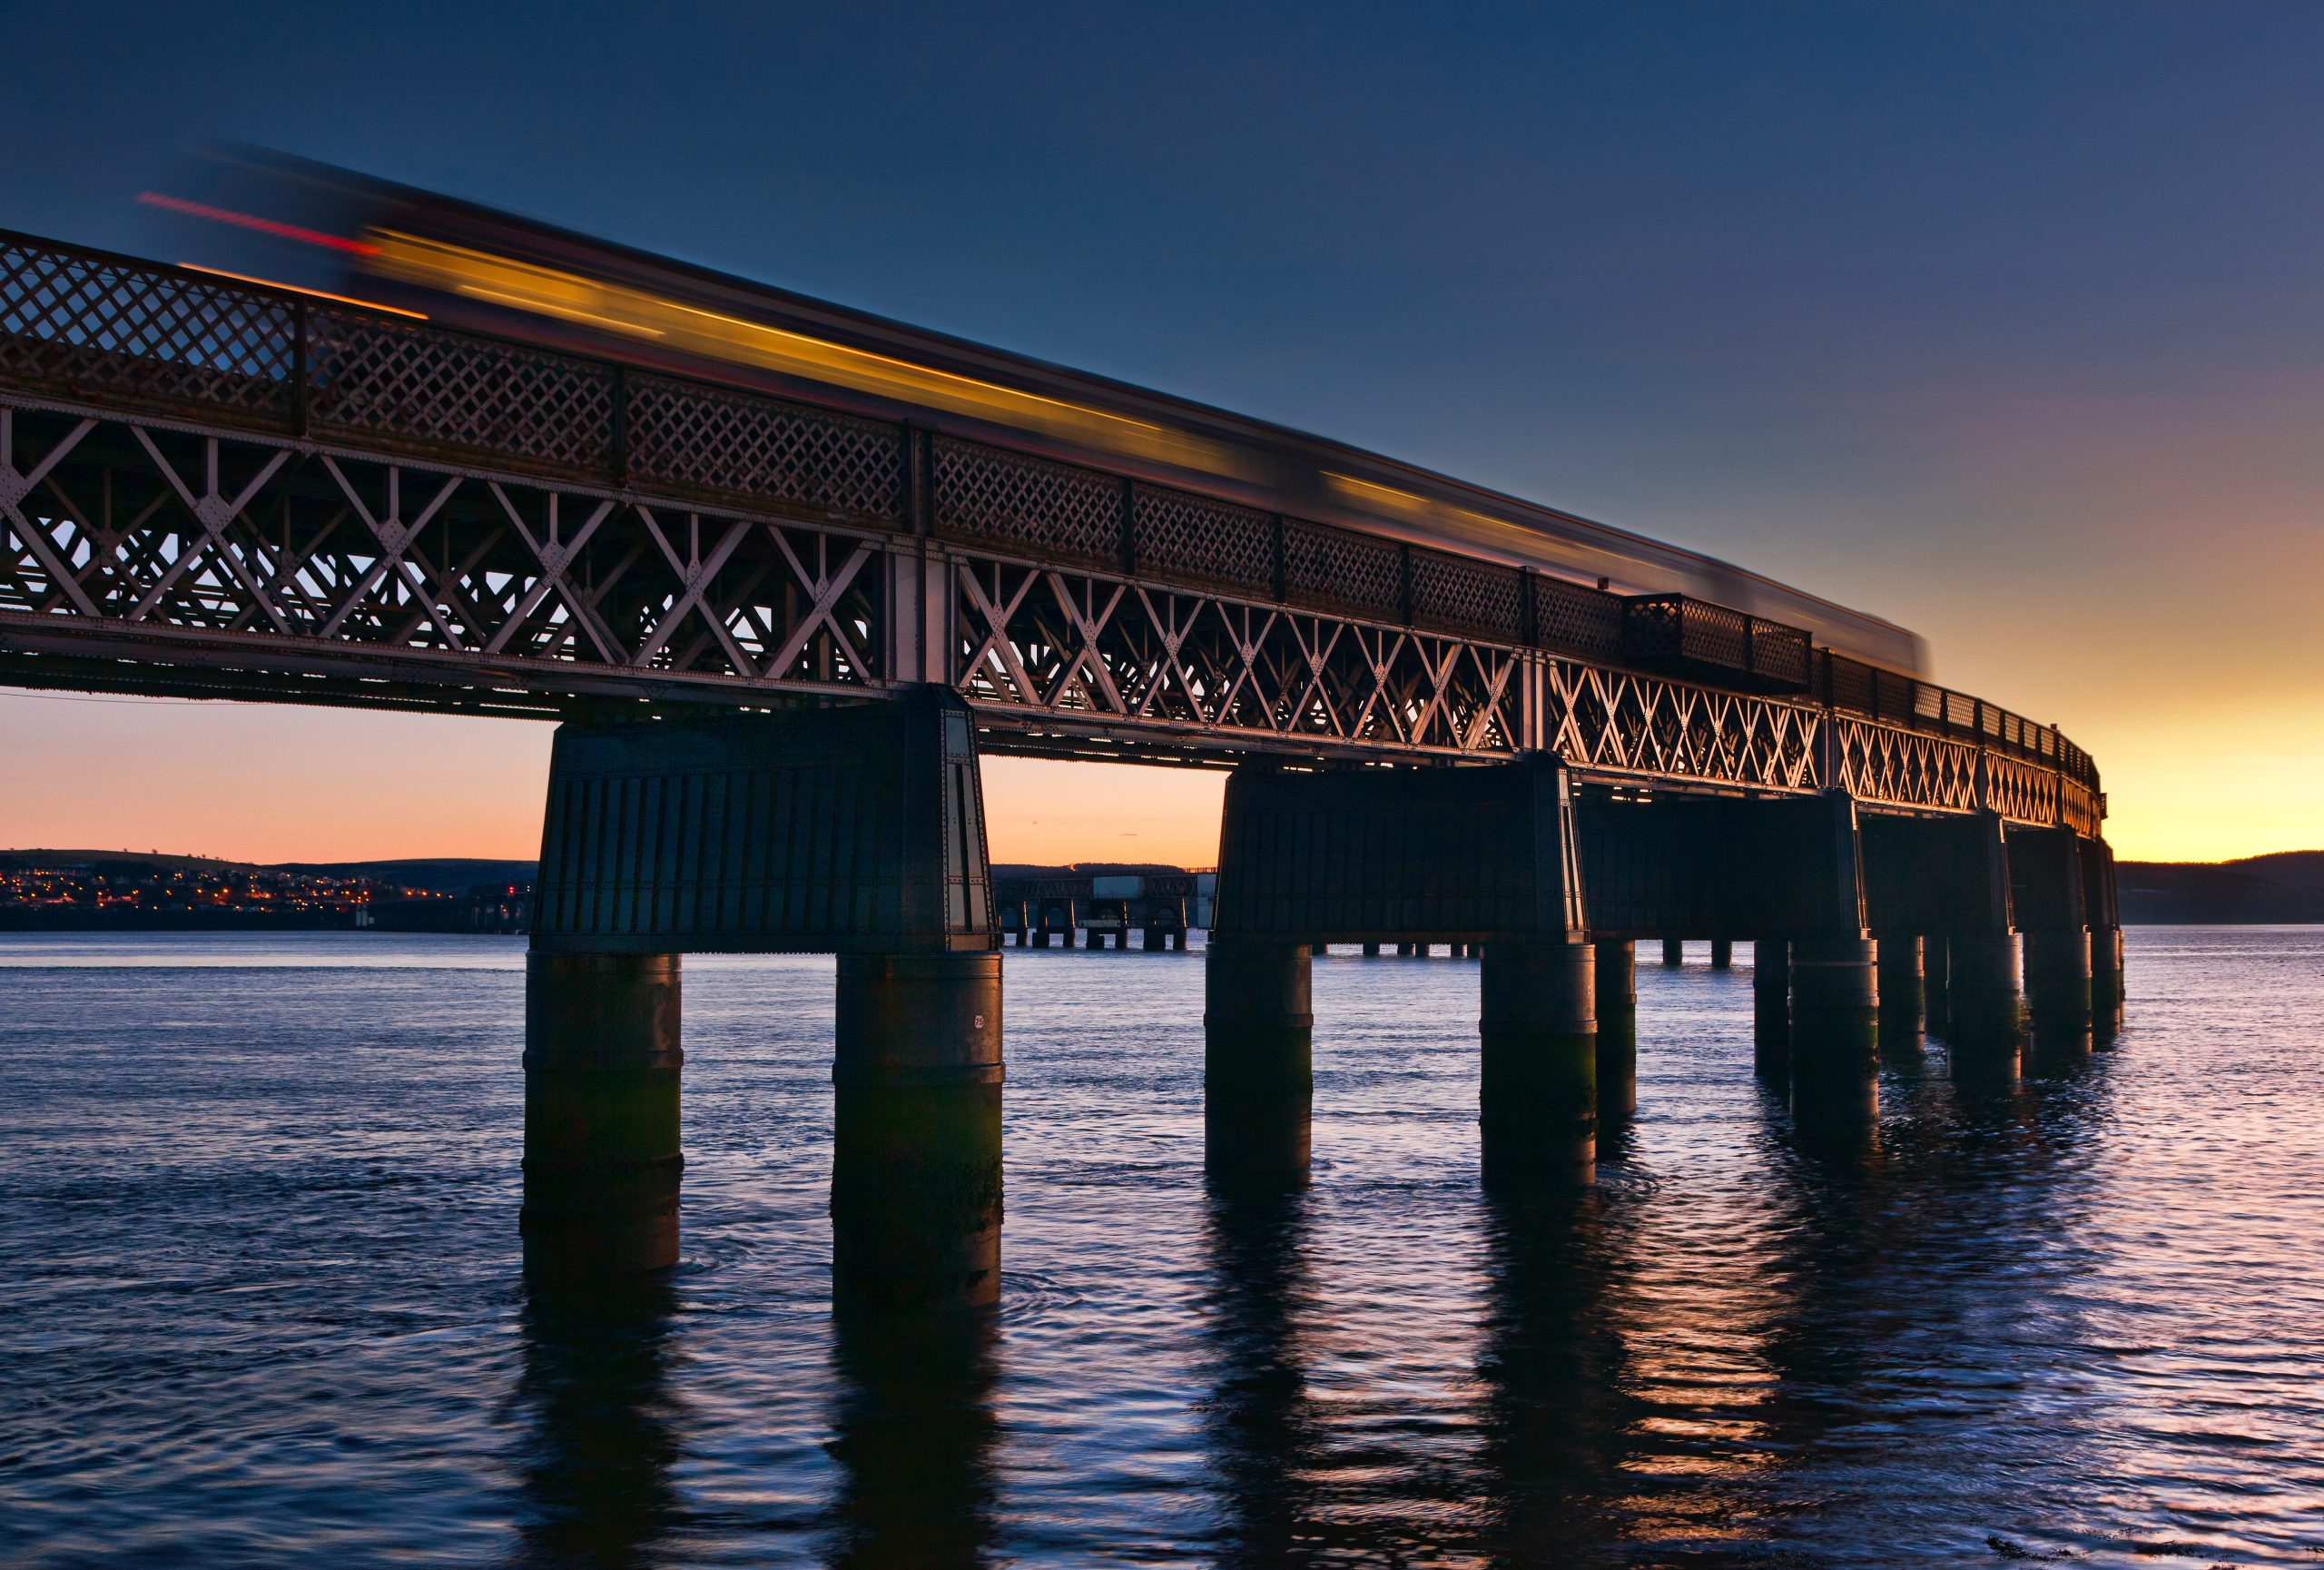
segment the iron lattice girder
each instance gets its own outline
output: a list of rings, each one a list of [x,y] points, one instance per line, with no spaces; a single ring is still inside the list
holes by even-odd
[[[1098,463],[1074,462],[743,388],[493,338],[21,235],[0,233],[0,381],[26,407],[70,408],[97,422],[128,419],[324,443],[328,449],[524,476],[599,498],[636,490],[666,514],[689,507],[933,538],[1005,559],[1125,574],[1249,605],[1292,607],[1352,625],[1403,627],[1540,657],[1627,669],[1701,670],[1706,686],[1725,691],[1817,690],[1823,708],[2031,765],[1978,776],[1977,789],[2035,812],[2103,812],[2094,763],[2061,734],[1972,697],[1810,646],[1805,631],[1679,596],[1625,597],[1539,570],[1227,501]],[[668,667],[694,669],[706,639],[736,672],[757,661],[747,638],[702,616],[682,590],[636,637],[688,640]],[[438,639],[455,637],[451,613],[397,566],[388,604],[355,613],[431,623]],[[601,663],[619,667],[627,640],[560,595],[547,611]],[[897,646],[887,679],[943,680],[952,655],[928,637]],[[233,613],[267,596],[210,579],[232,568],[208,556],[185,564],[196,588]],[[919,618],[950,593],[925,577],[890,606]],[[70,600],[81,591],[69,567],[51,558],[26,569]],[[198,501],[230,527],[233,493],[207,485]],[[692,556],[670,564],[682,579],[710,566]],[[40,481],[25,468],[0,476],[0,487]],[[2045,803],[2052,777],[2069,787]]]
[[[951,678],[998,751],[1137,751],[1217,761],[1258,752],[1355,760],[1489,761],[1553,750],[1581,777],[1669,788],[1799,794],[1838,783],[1868,802],[1955,813],[1987,805],[2015,820],[2097,832],[2097,801],[2088,787],[2035,762],[1791,700],[1727,690],[1479,638],[1185,587],[865,526],[715,507],[641,488],[620,491],[319,442],[20,400],[0,403],[0,672],[13,680],[118,690],[189,691],[407,706],[440,689],[447,706],[541,713],[524,695],[752,707],[889,695],[921,670]],[[895,614],[900,570],[937,573],[936,659],[895,653],[921,622]]]

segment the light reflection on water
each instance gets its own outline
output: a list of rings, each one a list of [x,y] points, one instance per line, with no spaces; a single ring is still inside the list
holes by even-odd
[[[1319,965],[1315,1181],[1304,1190],[1205,1178],[1201,1158],[1198,955],[1009,951],[1006,1302],[997,1320],[835,1327],[828,1310],[829,962],[688,961],[685,1263],[669,1280],[552,1298],[528,1294],[515,1269],[522,950],[513,942],[371,935],[0,941],[0,1560],[10,1564],[429,1562],[568,1565],[1988,1564],[2066,1551],[2090,1565],[2317,1563],[2324,1555],[2324,1412],[2312,1358],[2324,1336],[2324,930],[2133,930],[2130,1027],[2111,1050],[2037,1059],[2014,1086],[1955,1085],[1941,1041],[1885,1071],[1881,1126],[1848,1139],[1806,1139],[1749,1070],[1749,973],[1640,967],[1640,1108],[1583,1196],[1483,1192],[1476,1182],[1474,963],[1337,955]]]

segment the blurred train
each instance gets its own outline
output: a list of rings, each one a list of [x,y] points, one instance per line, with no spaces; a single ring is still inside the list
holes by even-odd
[[[192,266],[388,308],[443,323],[758,389],[1106,467],[1280,512],[1529,567],[1626,594],[1681,593],[1807,630],[1819,646],[1905,675],[1925,676],[1925,646],[1908,630],[1703,555],[1279,426],[957,339],[442,196],[269,153],[240,151],[204,156],[167,191],[145,193],[144,202],[186,220]]]

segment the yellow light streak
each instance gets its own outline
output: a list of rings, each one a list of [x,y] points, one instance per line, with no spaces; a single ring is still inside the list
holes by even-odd
[[[1238,453],[1223,444],[1155,423],[695,306],[623,285],[399,232],[369,231],[365,237],[379,248],[363,265],[382,276],[640,338],[704,358],[764,369],[1048,434],[1103,451],[1153,459],[1216,474],[1240,477],[1248,468]]]
[[[372,301],[307,288],[186,262],[175,264],[182,269],[233,281],[422,321],[429,320],[426,313]]]
[[[1472,543],[1494,545],[1540,563],[1548,542],[1541,533],[1513,521],[1338,471],[1322,471],[1327,488],[1367,509],[1447,531]],[[1623,554],[1568,538],[1555,542],[1561,558],[1556,567],[1564,572],[1586,571],[1582,558],[1593,562],[1607,578],[1620,578],[1631,564]]]
[[[666,336],[663,331],[615,318],[589,312],[575,307],[543,301],[473,284],[461,284],[456,291],[462,295],[556,316],[560,318],[608,328],[635,336],[659,339]]]

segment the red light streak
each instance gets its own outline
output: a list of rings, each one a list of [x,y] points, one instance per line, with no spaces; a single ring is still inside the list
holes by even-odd
[[[137,197],[141,203],[307,243],[365,256],[378,254],[379,246],[249,214],[241,213],[147,191]]]

